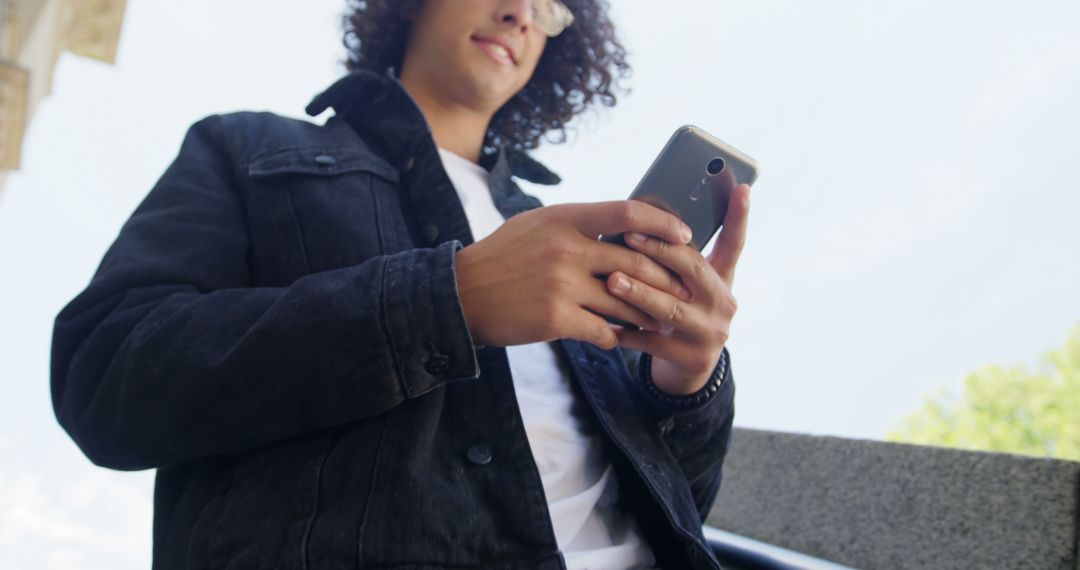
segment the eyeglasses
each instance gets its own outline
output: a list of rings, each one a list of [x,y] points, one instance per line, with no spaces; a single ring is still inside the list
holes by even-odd
[[[532,8],[532,17],[538,28],[548,36],[552,38],[558,36],[574,22],[574,16],[567,6],[560,0],[534,0],[531,2]]]

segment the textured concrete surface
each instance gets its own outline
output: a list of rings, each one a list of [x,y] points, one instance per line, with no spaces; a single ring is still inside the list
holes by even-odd
[[[762,541],[857,568],[956,568],[1022,568],[1078,570],[1080,487],[1080,463],[898,444],[738,429],[726,464],[722,488],[706,524]]]

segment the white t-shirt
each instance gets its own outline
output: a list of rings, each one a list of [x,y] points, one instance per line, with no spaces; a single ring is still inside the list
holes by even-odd
[[[617,482],[612,465],[603,459],[601,437],[584,403],[578,400],[572,390],[569,370],[558,352],[548,342],[507,347],[513,382],[527,437],[541,477],[558,545],[570,569],[615,569],[651,567],[655,562],[654,555],[642,538],[636,522],[631,515],[617,507]],[[439,154],[463,206],[475,240],[479,241],[496,230],[505,220],[494,205],[490,191],[489,174],[484,168],[440,147]]]

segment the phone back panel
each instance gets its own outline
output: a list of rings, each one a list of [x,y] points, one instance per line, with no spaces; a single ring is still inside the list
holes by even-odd
[[[630,198],[644,201],[676,215],[693,229],[692,245],[701,251],[723,223],[729,199],[734,188],[741,183],[753,184],[758,174],[758,166],[755,160],[697,127],[687,125],[678,129],[670,139],[632,193]],[[708,172],[709,165],[718,158],[723,160],[723,169],[714,175]]]

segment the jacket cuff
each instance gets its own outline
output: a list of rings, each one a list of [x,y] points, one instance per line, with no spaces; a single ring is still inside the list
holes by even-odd
[[[638,365],[637,378],[643,398],[657,421],[657,425],[662,435],[678,438],[686,438],[703,429],[707,431],[710,426],[732,412],[734,401],[734,386],[730,366],[730,356],[726,346],[722,352],[709,383],[696,393],[685,396],[673,396],[663,393],[653,382],[651,375],[651,355],[642,352]]]
[[[451,381],[478,378],[480,371],[476,353],[461,305],[456,278],[456,254],[463,246],[459,240],[444,243],[433,249],[414,249],[390,257],[384,271],[382,318],[394,358],[399,381],[403,391],[410,398],[422,395]]]

